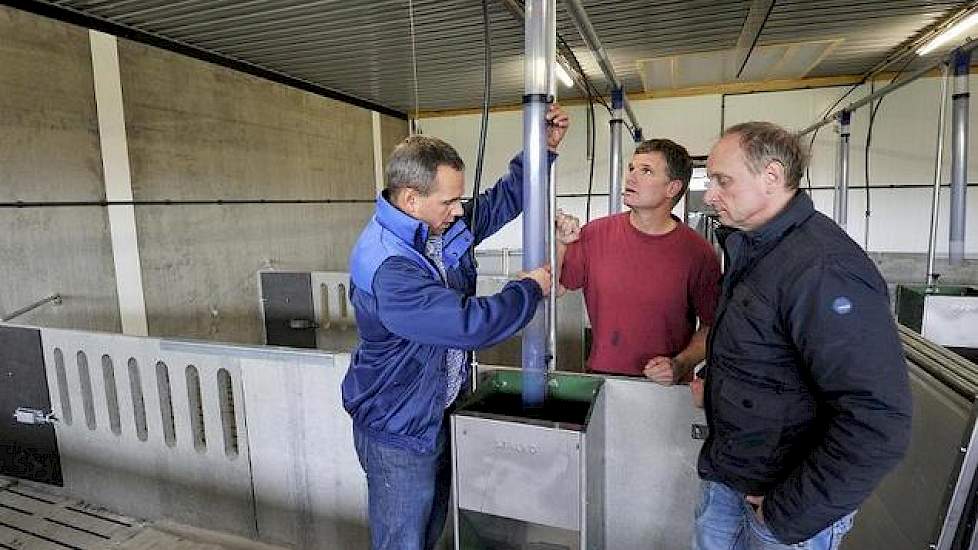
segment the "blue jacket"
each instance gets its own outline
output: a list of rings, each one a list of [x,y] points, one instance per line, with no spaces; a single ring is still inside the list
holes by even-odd
[[[511,281],[497,295],[475,298],[476,270],[467,251],[522,213],[522,154],[511,160],[508,173],[479,198],[475,232],[465,224],[473,205],[465,204],[465,217],[457,220],[443,235],[443,255],[447,281],[443,281],[436,267],[423,255],[429,227],[395,208],[383,194],[377,199],[376,211],[353,248],[350,261],[350,298],[355,310],[359,339],[342,386],[343,403],[353,420],[354,428],[381,442],[422,453],[432,453],[444,414],[444,394],[447,386],[446,349],[476,350],[494,345],[516,334],[532,319],[542,292],[538,284],[530,279]]]

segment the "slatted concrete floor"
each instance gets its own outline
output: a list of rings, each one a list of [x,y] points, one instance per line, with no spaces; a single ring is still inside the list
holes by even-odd
[[[130,550],[177,550],[272,549],[276,547],[224,535],[168,524],[147,523],[100,509],[17,482],[0,479],[0,550],[85,550],[111,549]]]

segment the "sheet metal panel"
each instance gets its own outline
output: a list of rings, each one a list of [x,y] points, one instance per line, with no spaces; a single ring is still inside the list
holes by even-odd
[[[407,112],[414,111],[411,57],[410,15],[406,1],[393,0],[239,2],[196,0],[173,2],[147,2],[91,0],[55,0],[48,3],[150,33]],[[734,48],[749,10],[751,0],[672,0],[657,2],[638,0],[588,0],[584,6],[627,92],[642,91],[638,60],[665,56]],[[758,45],[825,39],[841,39],[845,42],[817,65],[812,75],[860,74],[882,58],[885,53],[962,4],[953,0],[868,0],[859,2],[786,0],[777,2],[759,37]],[[457,0],[415,0],[414,6],[420,109],[474,108],[481,103],[482,69],[471,61],[482,57],[480,3]],[[500,2],[489,2],[494,59],[494,104],[519,104],[522,87],[522,26]],[[568,43],[599,90],[608,86],[562,6],[558,11],[558,31]],[[446,82],[451,82],[453,94],[443,93]]]
[[[455,415],[456,479],[459,485],[457,491],[460,508],[570,530],[578,530],[580,525],[582,490],[581,481],[583,436],[581,432],[461,415]]]

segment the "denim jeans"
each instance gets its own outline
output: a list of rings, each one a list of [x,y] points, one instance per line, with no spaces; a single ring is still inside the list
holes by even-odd
[[[449,505],[451,482],[450,447],[448,439],[448,422],[446,418],[438,437],[435,452],[430,455],[423,455],[407,450],[383,444],[354,429],[354,441],[360,463],[367,477],[369,519],[372,550],[431,550],[437,544],[445,524]]]
[[[844,537],[851,527],[855,512],[848,514],[806,541],[791,545],[779,542],[767,526],[759,522],[753,509],[745,500],[745,495],[721,483],[703,480],[701,484],[700,502],[696,508],[693,544],[693,550],[782,550],[793,549],[816,550],[838,550]]]

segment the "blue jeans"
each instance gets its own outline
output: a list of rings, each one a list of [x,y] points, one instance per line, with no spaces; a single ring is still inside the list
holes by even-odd
[[[449,423],[446,418],[438,437],[435,452],[430,455],[421,455],[411,451],[383,444],[354,429],[354,441],[360,463],[367,477],[371,544],[372,550],[431,550],[437,544],[444,527],[449,505],[451,482],[450,447],[448,439]]]
[[[844,537],[851,527],[855,511],[849,514],[807,540],[793,545],[784,544],[778,541],[767,526],[759,522],[753,509],[745,500],[745,495],[721,483],[702,480],[700,502],[696,508],[693,544],[693,550],[780,550],[793,549],[816,550],[838,550]]]

